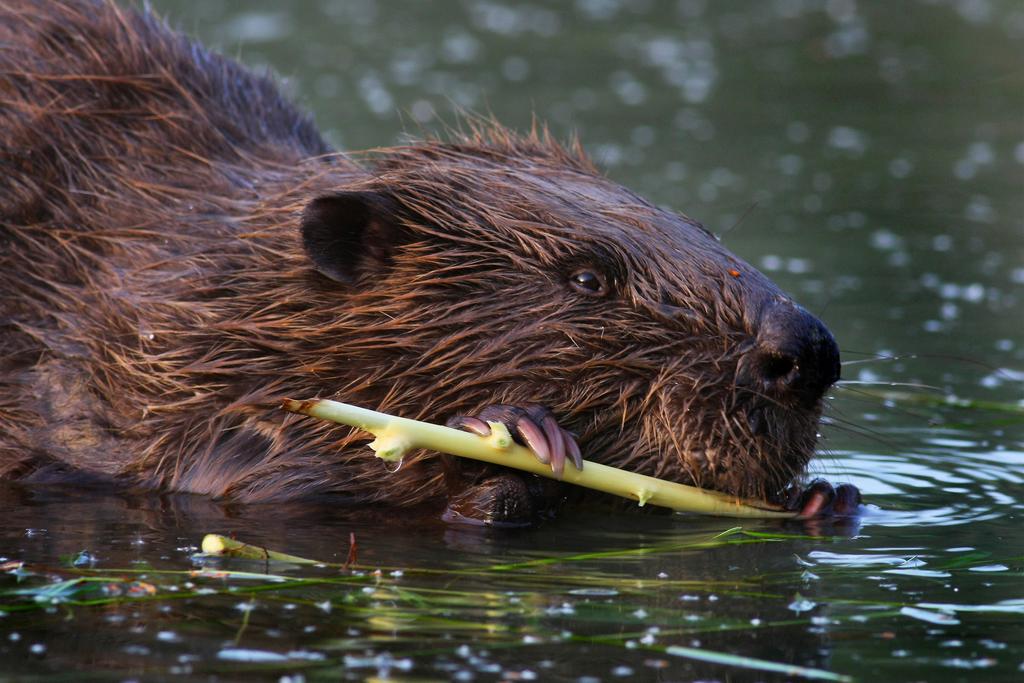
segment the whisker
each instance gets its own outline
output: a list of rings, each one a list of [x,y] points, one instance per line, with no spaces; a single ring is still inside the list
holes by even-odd
[[[884,381],[838,380],[833,386],[837,388],[845,388],[853,385],[868,386],[901,387],[931,390],[940,393],[945,393],[945,390],[940,387],[919,383],[897,382]]]
[[[822,424],[847,433],[867,438],[891,449],[897,449],[901,446],[899,443],[883,436],[882,433],[846,419],[841,418],[834,416],[823,416],[821,422]]]
[[[741,224],[758,206],[759,202],[753,200],[747,207],[737,220],[727,229],[718,236],[720,241],[724,241],[724,238]]]
[[[913,360],[917,358],[917,354],[912,353],[906,354],[885,354],[874,351],[863,351],[844,348],[840,350],[842,356],[855,355],[866,356],[868,357],[858,359],[841,361],[841,365],[856,365],[881,362],[892,362],[906,360]]]
[[[841,354],[845,355],[852,354],[873,356],[870,358],[842,361],[842,365],[851,365],[875,362],[889,362],[901,360],[913,360],[922,359],[954,361],[976,366],[997,373],[1003,373],[1003,368],[972,358],[948,354],[935,354],[921,353],[886,355],[882,355],[875,352],[869,352],[847,349],[841,349]]]
[[[887,400],[877,395],[851,388],[845,390],[851,395],[848,400],[856,401],[863,404],[867,404],[878,405],[880,401]],[[882,405],[886,410],[892,412],[924,421],[930,424],[933,420],[933,416],[916,413],[908,409],[893,405]],[[833,405],[827,406],[834,411],[839,412],[837,407]]]
[[[888,362],[917,359],[917,356],[913,355],[907,356],[878,356],[870,358],[850,360],[844,360],[839,363],[843,366],[863,365],[871,363]]]

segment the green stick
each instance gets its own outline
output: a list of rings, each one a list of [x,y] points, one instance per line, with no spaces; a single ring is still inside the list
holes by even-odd
[[[549,466],[539,462],[532,452],[514,442],[507,429],[501,423],[491,422],[492,435],[485,437],[447,427],[394,416],[326,399],[299,400],[285,399],[281,406],[286,410],[359,428],[374,434],[376,438],[369,446],[384,460],[399,460],[410,450],[422,448],[514,468],[549,478],[555,478]],[[568,461],[561,480],[636,501],[642,506],[649,503],[682,511],[732,517],[755,518],[794,518],[798,513],[785,511],[764,502],[742,500],[728,495],[625,471],[586,460],[583,470],[578,470]]]

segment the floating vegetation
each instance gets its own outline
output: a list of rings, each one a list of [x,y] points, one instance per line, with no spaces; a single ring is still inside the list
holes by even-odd
[[[121,653],[179,646],[202,633],[205,644],[220,643],[215,649],[189,655],[186,669],[192,673],[300,673],[312,679],[359,671],[385,677],[393,674],[439,672],[458,678],[512,673],[516,662],[557,668],[557,652],[599,650],[621,676],[642,666],[666,668],[683,659],[692,670],[732,677],[745,670],[804,680],[852,681],[853,671],[822,666],[810,650],[806,657],[771,657],[750,647],[760,633],[792,633],[798,640],[817,630],[860,632],[871,621],[904,618],[907,625],[953,626],[983,606],[921,603],[894,594],[891,600],[815,595],[812,600],[791,589],[805,583],[805,564],[824,577],[870,572],[896,564],[897,559],[871,564],[854,555],[844,564],[838,554],[822,554],[821,561],[801,560],[790,571],[707,580],[664,572],[644,578],[629,569],[656,560],[700,562],[707,553],[773,544],[832,540],[745,530],[739,527],[717,534],[680,538],[660,544],[456,568],[364,565],[351,556],[343,563],[304,558],[208,534],[190,569],[104,568],[102,562],[46,567],[7,561],[0,568],[0,610],[5,628],[27,628],[40,613],[59,614],[64,623],[131,618],[160,625],[148,644],[126,643]],[[926,564],[954,575],[995,564],[987,554]],[[292,633],[304,633],[299,644],[270,638],[285,622]],[[737,612],[726,605],[748,604],[753,597],[761,607],[756,615]],[[1021,604],[994,606],[992,613],[1021,614]],[[1021,558],[999,558],[1004,566],[1019,566]]]

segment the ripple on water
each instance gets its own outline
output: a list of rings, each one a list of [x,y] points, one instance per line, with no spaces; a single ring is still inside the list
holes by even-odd
[[[851,483],[860,488],[870,505],[863,519],[864,526],[950,526],[1001,518],[1024,507],[1019,497],[1019,485],[1024,482],[1024,453],[1005,450],[978,451],[978,442],[950,436],[941,436],[918,441],[935,451],[891,455],[842,452],[833,453],[825,460],[813,463],[811,469],[813,475]]]

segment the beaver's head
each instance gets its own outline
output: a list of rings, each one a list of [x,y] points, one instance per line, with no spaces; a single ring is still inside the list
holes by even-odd
[[[813,451],[824,391],[840,377],[839,352],[829,331],[755,269],[729,252],[703,227],[683,215],[659,208],[599,175],[582,156],[540,139],[494,135],[453,144],[428,143],[391,151],[359,189],[316,198],[305,212],[303,232],[307,252],[320,272],[337,281],[351,319],[363,332],[341,351],[350,363],[364,364],[370,376],[354,380],[341,393],[351,400],[361,394],[383,409],[434,421],[495,403],[547,405],[565,427],[577,433],[584,457],[634,471],[746,496],[773,496],[802,471]]]

